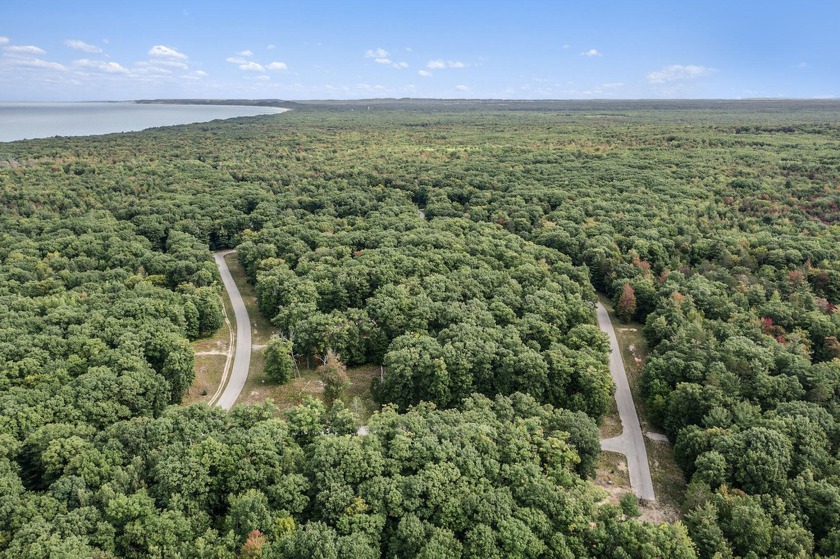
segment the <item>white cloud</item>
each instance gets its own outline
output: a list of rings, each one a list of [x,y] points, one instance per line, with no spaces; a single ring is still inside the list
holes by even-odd
[[[41,55],[46,54],[46,51],[36,46],[31,45],[25,46],[21,46],[13,45],[11,46],[6,46],[2,47],[5,52],[15,54],[24,54]]]
[[[187,60],[188,56],[173,48],[162,45],[155,45],[148,51],[148,55],[154,58],[159,58],[183,60]]]
[[[462,92],[469,91],[469,87],[465,85],[456,85],[455,88],[458,91]]]
[[[696,65],[672,65],[647,73],[647,79],[650,84],[660,84],[669,82],[680,81],[695,79],[715,73],[717,69]]]
[[[465,68],[466,66],[463,62],[457,61],[447,61],[440,59],[430,60],[427,64],[427,68],[431,69],[460,68]]]
[[[73,61],[73,66],[83,68],[91,69],[103,72],[109,73],[130,74],[129,70],[115,62],[107,62],[96,60],[84,59],[81,59]]]
[[[66,71],[68,69],[61,64],[36,58],[6,57],[7,63],[15,66],[37,68],[49,69],[62,71]]]
[[[381,48],[378,48],[374,50],[370,49],[365,52],[365,58],[384,59],[390,56],[389,52]]]
[[[239,69],[245,71],[251,71],[263,73],[267,70],[265,69],[276,71],[284,71],[288,69],[286,63],[278,61],[271,62],[265,66],[254,61],[250,61],[240,56],[235,57],[228,57],[225,62],[238,65]],[[251,51],[242,51],[246,53]],[[244,53],[240,52],[241,56]]]
[[[266,80],[270,80],[271,79],[270,76],[266,75],[261,75],[256,77],[256,79],[264,81]]]
[[[245,71],[249,71],[264,72],[265,68],[262,65],[252,61],[249,61],[239,65],[239,69]]]
[[[424,77],[431,77],[433,74],[430,72],[426,70],[420,70],[417,72],[419,76]]]
[[[187,70],[189,68],[186,63],[175,60],[155,60],[151,63],[157,66],[170,67]]]
[[[270,44],[266,46],[267,51],[268,50],[273,50],[277,47],[273,44]]]
[[[563,49],[567,49],[571,48],[571,45],[569,44],[563,44],[562,47]]]
[[[134,67],[134,71],[139,74],[148,75],[167,75],[172,74],[172,71],[158,65],[156,61],[151,61],[149,62],[144,61],[135,63]]]
[[[0,45],[2,45],[6,44],[10,42],[10,40],[9,38],[4,36],[0,36]]]
[[[250,50],[243,50],[238,53],[239,56],[248,57],[253,56],[254,53]]]
[[[178,79],[184,79],[193,81],[193,82],[201,80],[209,75],[206,72],[199,70],[197,71],[193,71],[179,76]]]
[[[598,50],[593,48],[581,53],[582,56],[591,57],[595,57],[602,56],[602,55]]]
[[[383,65],[389,65],[396,69],[403,69],[408,68],[409,64],[403,61],[396,62],[391,59],[389,53],[382,48],[374,50],[368,50],[365,55],[366,58],[373,58],[375,63]]]
[[[73,49],[81,51],[88,53],[102,53],[102,49],[94,45],[89,44],[83,41],[78,40],[69,39],[65,41],[65,45]]]

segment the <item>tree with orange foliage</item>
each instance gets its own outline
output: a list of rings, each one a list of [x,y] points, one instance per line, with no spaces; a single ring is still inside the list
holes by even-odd
[[[257,559],[262,557],[263,553],[263,548],[267,541],[267,538],[259,530],[255,529],[249,533],[247,538],[240,551],[239,558],[242,559]]]
[[[624,284],[623,288],[616,305],[616,314],[622,321],[626,322],[632,319],[636,311],[636,301],[635,292],[632,286],[628,284]]]

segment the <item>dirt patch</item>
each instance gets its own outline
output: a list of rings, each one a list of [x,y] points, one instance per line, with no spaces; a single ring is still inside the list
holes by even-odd
[[[306,383],[301,389],[301,394],[324,394],[324,383],[320,380],[311,380]]]
[[[229,339],[227,326],[223,325],[212,337],[195,341],[192,346],[196,354],[203,353],[219,353],[226,354],[229,347]]]
[[[660,523],[666,522],[671,523],[681,519],[680,511],[670,505],[664,505],[658,501],[655,503],[648,503],[640,502],[640,508],[642,512],[640,520],[649,522]]]

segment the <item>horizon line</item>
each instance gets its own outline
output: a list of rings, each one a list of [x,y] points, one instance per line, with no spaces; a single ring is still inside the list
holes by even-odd
[[[430,97],[385,97],[363,98],[310,98],[302,99],[226,97],[163,97],[159,98],[129,99],[87,99],[65,100],[28,100],[24,99],[8,100],[0,100],[0,103],[136,103],[143,102],[147,103],[165,101],[169,102],[180,101],[228,102],[232,101],[302,103],[309,102],[365,102],[388,101],[435,101],[458,102],[519,102],[523,103],[548,102],[587,102],[591,101],[608,102],[684,102],[755,101],[840,101],[840,97],[736,97],[728,98],[724,97],[694,98],[649,98],[645,97],[631,98],[537,98],[502,98],[486,97],[464,98]]]

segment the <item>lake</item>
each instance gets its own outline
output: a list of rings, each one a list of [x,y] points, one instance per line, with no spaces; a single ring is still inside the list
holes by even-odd
[[[268,107],[220,105],[177,105],[121,103],[0,103],[0,142],[58,136],[76,136],[105,134],[119,132],[137,131],[153,127],[176,125],[239,117],[281,113],[288,109]]]

